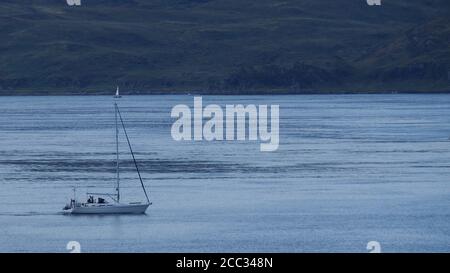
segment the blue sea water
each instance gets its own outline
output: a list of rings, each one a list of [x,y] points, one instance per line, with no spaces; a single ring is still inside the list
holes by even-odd
[[[369,241],[379,241],[382,252],[450,252],[450,96],[446,94],[418,95],[383,94],[377,95],[203,96],[203,104],[280,104],[280,146],[276,152],[260,152],[259,141],[174,141],[170,135],[172,107],[180,103],[193,105],[193,96],[124,96],[119,102],[144,180],[153,203],[146,215],[126,216],[69,216],[60,214],[61,209],[73,195],[72,188],[77,187],[77,197],[84,198],[86,191],[113,191],[115,178],[114,110],[110,96],[82,96],[0,97],[0,252],[68,252],[65,245],[70,241],[79,241],[82,252],[367,252],[366,246]],[[145,200],[127,149],[125,139],[121,136],[122,178],[123,198],[127,201]]]

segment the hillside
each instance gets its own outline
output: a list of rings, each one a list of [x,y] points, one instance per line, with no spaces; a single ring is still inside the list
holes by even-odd
[[[34,94],[109,93],[119,84],[126,93],[165,93],[180,92],[235,93],[376,92],[392,91],[405,92],[427,92],[450,91],[450,0],[409,1],[405,0],[384,0],[381,7],[368,6],[365,0],[285,0],[82,0],[82,7],[69,7],[64,0],[4,0],[0,5],[0,94]]]

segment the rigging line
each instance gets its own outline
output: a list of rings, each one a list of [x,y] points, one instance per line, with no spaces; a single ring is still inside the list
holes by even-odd
[[[143,181],[141,177],[139,169],[133,152],[126,129],[125,128],[123,120],[119,109],[117,105],[116,106],[117,111],[119,115],[119,116],[127,141],[136,169],[139,177],[140,181],[142,187],[148,203],[150,203],[149,198],[146,191]]]
[[[121,202],[120,201],[120,183],[119,164],[119,149],[118,134],[119,130],[117,122],[118,122],[117,105],[116,101],[114,104],[115,106],[115,126],[116,154],[116,183],[117,203]]]

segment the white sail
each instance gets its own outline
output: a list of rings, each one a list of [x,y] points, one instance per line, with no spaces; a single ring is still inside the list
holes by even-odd
[[[119,91],[119,87],[117,86],[116,92],[115,96],[118,97],[120,96]]]

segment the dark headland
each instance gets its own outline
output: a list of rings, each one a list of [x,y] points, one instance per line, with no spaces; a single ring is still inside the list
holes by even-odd
[[[30,95],[111,94],[118,84],[124,94],[175,94],[179,93],[240,94],[336,93],[413,92],[450,92],[450,0],[412,1],[408,0],[382,1],[382,6],[368,6],[365,0],[340,1],[334,0],[287,1],[265,0],[83,0],[81,7],[69,7],[64,0],[43,0],[27,1],[5,0],[0,2],[0,95]]]

